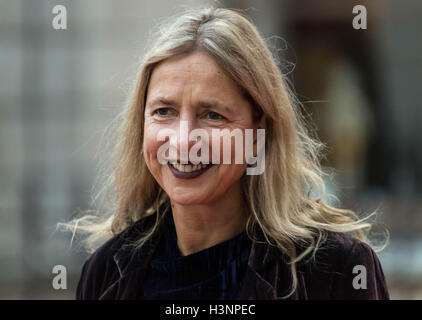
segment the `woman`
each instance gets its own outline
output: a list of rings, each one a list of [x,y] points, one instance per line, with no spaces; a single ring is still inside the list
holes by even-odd
[[[255,27],[244,16],[232,10],[208,8],[189,11],[161,29],[159,36],[141,64],[133,96],[126,111],[122,129],[122,138],[116,149],[115,170],[112,181],[116,191],[115,208],[109,219],[100,223],[89,216],[77,220],[77,228],[92,232],[87,244],[109,237],[108,241],[95,251],[84,264],[77,291],[77,299],[388,299],[389,295],[381,265],[372,248],[367,244],[366,233],[371,224],[357,218],[352,211],[332,207],[323,200],[325,190],[318,158],[322,144],[310,137],[297,110],[298,105],[289,91],[274,59]],[[230,135],[234,131],[243,133],[239,144],[247,149],[247,129],[254,131],[248,154],[240,162],[235,159],[239,153]],[[258,174],[248,174],[249,164],[258,159],[265,159],[265,168]],[[229,161],[223,161],[224,152],[221,142],[229,136]],[[194,162],[191,157],[199,144],[202,162]],[[196,128],[207,135],[194,140],[190,135]],[[311,198],[311,191],[321,191],[321,198]],[[258,132],[265,130],[263,147]]]

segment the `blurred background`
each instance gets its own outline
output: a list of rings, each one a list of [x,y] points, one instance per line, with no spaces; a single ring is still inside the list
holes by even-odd
[[[329,151],[323,165],[330,174],[327,180],[328,189],[339,197],[343,206],[365,215],[379,209],[378,222],[392,233],[389,246],[379,254],[393,299],[422,299],[422,111],[420,95],[422,91],[422,2],[418,0],[325,1],[313,0],[219,1],[109,0],[96,1],[70,0],[0,0],[0,299],[73,299],[82,264],[87,255],[78,247],[69,248],[70,235],[54,231],[57,222],[68,220],[80,210],[89,209],[98,158],[97,147],[105,128],[124,105],[135,72],[134,65],[147,47],[147,40],[153,27],[164,18],[181,11],[184,6],[190,7],[213,3],[221,7],[244,9],[284,63],[283,72],[287,74],[304,108],[314,121],[319,138],[328,145]],[[55,290],[52,286],[54,265],[64,265],[67,269],[67,290]],[[67,12],[67,30],[55,30],[52,26],[54,5],[65,5]],[[352,25],[354,5],[365,5],[367,12],[367,29],[355,30]]]

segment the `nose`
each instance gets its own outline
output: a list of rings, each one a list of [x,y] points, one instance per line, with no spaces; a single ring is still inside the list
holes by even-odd
[[[176,128],[176,135],[175,139],[170,139],[170,147],[177,151],[177,159],[179,163],[184,164],[189,163],[189,153],[191,149],[195,144],[196,142],[195,140],[191,141],[189,140],[190,134],[196,127],[196,123],[194,119],[187,119],[181,117]]]

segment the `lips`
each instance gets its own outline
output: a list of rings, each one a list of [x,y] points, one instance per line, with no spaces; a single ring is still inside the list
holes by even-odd
[[[196,165],[182,165],[178,163],[174,163],[174,165],[170,163],[167,163],[168,167],[175,177],[182,179],[193,179],[201,175],[207,171],[207,170],[213,166],[213,164],[203,165],[200,164],[195,166]]]

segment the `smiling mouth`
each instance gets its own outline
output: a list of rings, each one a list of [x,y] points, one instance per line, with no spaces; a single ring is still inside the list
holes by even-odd
[[[173,174],[175,177],[183,179],[192,179],[197,177],[201,175],[207,171],[207,170],[213,166],[213,164],[201,164],[201,163],[196,165],[192,164],[182,164],[175,162],[173,163],[169,163],[167,164],[170,170]]]
[[[171,163],[172,166],[177,170],[181,172],[192,172],[200,170],[207,167],[209,165],[207,164],[201,164],[201,163],[196,165],[192,164],[185,164],[175,163]]]

